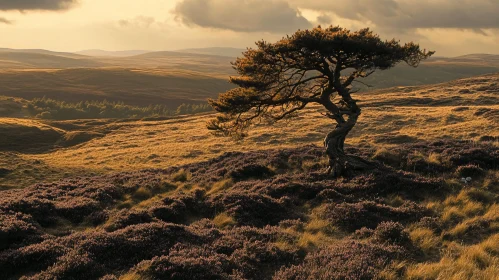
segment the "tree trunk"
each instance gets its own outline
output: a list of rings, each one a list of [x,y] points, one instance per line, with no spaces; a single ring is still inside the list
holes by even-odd
[[[344,143],[347,135],[353,128],[357,122],[357,120],[360,115],[360,111],[357,113],[352,113],[346,122],[338,124],[335,129],[326,136],[324,143],[329,161],[328,173],[335,178],[344,175],[347,171],[363,169],[369,165],[368,162],[357,157],[346,155],[344,151]]]

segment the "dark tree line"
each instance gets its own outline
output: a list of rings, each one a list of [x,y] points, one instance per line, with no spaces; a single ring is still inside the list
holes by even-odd
[[[133,118],[156,117],[173,116],[177,115],[194,114],[204,112],[208,112],[213,110],[210,105],[206,103],[196,104],[182,104],[176,109],[171,109],[164,105],[152,105],[145,107],[127,105],[122,102],[98,101],[87,101],[75,103],[71,103],[43,97],[34,99],[28,102],[27,107],[28,111],[32,117],[47,119],[63,120],[78,119],[111,118]]]

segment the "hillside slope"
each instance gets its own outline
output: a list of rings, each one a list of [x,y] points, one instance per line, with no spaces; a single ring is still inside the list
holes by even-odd
[[[122,101],[127,104],[139,106],[147,106],[151,104],[161,104],[176,108],[182,103],[205,102],[208,97],[215,97],[217,93],[225,91],[232,87],[226,79],[218,78],[198,73],[179,70],[172,71],[159,69],[152,69],[148,70],[140,69],[108,68],[80,68],[76,69],[46,70],[0,70],[0,91],[2,95],[28,99],[45,97],[64,101],[73,102],[92,100]]]
[[[48,126],[67,135],[75,133],[98,135],[74,145],[64,148],[54,142],[39,151],[25,149],[23,153],[9,154],[24,149],[13,149],[18,143],[8,144],[9,134],[3,131],[7,142],[0,149],[0,168],[13,169],[11,173],[0,177],[0,187],[7,188],[23,187],[41,180],[53,180],[73,174],[106,173],[116,171],[156,168],[211,159],[228,151],[241,151],[300,146],[310,144],[321,145],[323,138],[332,128],[332,123],[322,115],[321,107],[312,107],[289,122],[282,122],[272,126],[261,125],[255,126],[244,140],[236,142],[229,138],[214,137],[206,128],[206,121],[214,117],[211,113],[191,116],[179,116],[166,119],[124,120],[97,120],[63,121],[31,120],[30,126]],[[457,80],[441,84],[415,87],[399,87],[354,95],[364,109],[359,122],[347,139],[348,145],[367,146],[378,149],[389,148],[402,144],[445,139],[454,139],[481,142],[499,139],[499,74]],[[15,110],[15,102],[7,100],[4,110]],[[19,143],[29,143],[36,146],[36,138]],[[27,120],[19,119],[18,123],[22,128]],[[17,119],[10,119],[9,123],[15,123]],[[3,124],[0,118],[0,132]]]
[[[360,156],[379,160],[375,169],[338,179],[330,178],[323,173],[322,149],[314,146],[243,153],[228,153],[209,161],[165,169],[147,170],[96,177],[69,179],[50,184],[40,184],[20,190],[3,191],[0,200],[0,268],[0,278],[52,279],[56,278],[93,279],[257,279],[399,279],[403,278],[418,279],[495,279],[499,274],[499,171],[499,148],[491,145],[478,145],[464,141],[439,141],[402,145],[387,154],[372,154],[372,149],[355,147],[348,151]],[[438,162],[421,157],[439,154]],[[466,183],[459,181],[462,176],[472,178]]]
[[[126,56],[110,56],[98,57],[41,50],[22,50],[0,49],[0,95],[29,99],[46,96],[64,101],[102,100],[121,101],[131,105],[170,104],[172,108],[190,101],[203,101],[232,87],[227,84],[228,77],[235,74],[230,62],[234,60],[234,52],[241,52],[237,49],[209,48],[173,52],[169,51],[157,52],[125,52]],[[499,55],[491,55],[475,54],[456,58],[433,58],[423,63],[417,68],[400,65],[390,70],[378,72],[362,81],[374,87],[368,88],[359,83],[355,85],[364,91],[369,91],[397,86],[410,86],[432,84],[479,75],[499,72]]]

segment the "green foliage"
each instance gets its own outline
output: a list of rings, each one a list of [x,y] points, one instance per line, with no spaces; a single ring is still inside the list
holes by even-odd
[[[44,98],[36,98],[28,102],[27,108],[29,113],[34,117],[44,119],[66,120],[77,119],[115,118],[133,118],[156,117],[173,116],[177,115],[192,114],[211,111],[211,107],[207,104],[181,104],[176,110],[172,110],[164,105],[152,105],[145,107],[127,105],[122,102],[98,101],[88,101],[75,103],[71,103],[43,97]]]

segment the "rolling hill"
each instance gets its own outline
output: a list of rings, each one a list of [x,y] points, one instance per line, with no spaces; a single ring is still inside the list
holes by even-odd
[[[61,52],[53,51],[42,49],[18,49],[4,48],[0,48],[0,52],[8,52],[12,53],[13,52],[18,53],[37,54],[50,55],[55,56],[71,58],[78,59],[82,59],[89,58],[88,56],[70,52]]]
[[[244,151],[312,144],[321,145],[325,134],[331,129],[331,122],[322,116],[320,107],[312,107],[290,122],[279,123],[274,126],[256,126],[244,141],[236,142],[228,138],[216,138],[206,128],[206,121],[214,116],[211,113],[191,116],[180,116],[164,119],[136,120],[83,120],[77,121],[19,120],[20,130],[27,126],[26,132],[39,133],[31,127],[39,127],[53,137],[38,151],[34,150],[16,157],[22,161],[38,161],[44,164],[37,176],[52,178],[63,175],[73,169],[82,173],[105,172],[112,170],[134,170],[138,168],[157,168],[174,164],[186,164],[202,160],[207,160],[220,155],[227,151]],[[355,95],[364,109],[358,124],[346,140],[349,145],[379,147],[424,141],[435,141],[441,139],[450,139],[479,141],[499,138],[499,74],[481,76],[462,79],[441,84],[412,87],[399,87],[374,91]],[[0,180],[0,185],[15,182],[21,185],[34,181],[21,167],[17,172]],[[96,135],[69,148],[60,147],[72,133]],[[6,136],[7,141],[10,133],[17,133],[11,128],[16,118],[0,119],[0,135]],[[22,145],[36,145],[33,139],[39,139],[33,134],[23,134],[28,136],[22,140],[17,141],[16,151],[28,149]],[[14,100],[6,100],[5,110],[21,110]],[[0,148],[5,153],[9,153],[9,143],[5,142]],[[51,170],[68,170],[63,172],[52,173],[44,170]],[[8,159],[4,164],[8,167],[13,161]],[[47,139],[43,134],[39,138]]]
[[[295,279],[495,279],[499,272],[499,141],[499,73],[431,85],[392,88],[358,94],[364,112],[349,137],[347,151],[371,162],[370,169],[354,171],[339,179],[325,175],[326,162],[320,142],[334,124],[322,115],[319,107],[312,107],[295,119],[272,126],[256,125],[245,140],[237,142],[210,134],[205,125],[212,114],[143,120],[96,120],[48,121],[0,117],[0,279],[16,279],[24,276],[28,279],[254,279],[274,280]]]
[[[208,97],[215,97],[217,93],[222,92],[232,87],[225,79],[208,76],[202,73],[178,70],[152,69],[110,68],[75,68],[69,69],[45,70],[41,69],[23,70],[0,70],[0,94],[5,96],[18,97],[28,99],[39,97],[44,97],[71,102],[77,102],[89,100],[96,100],[121,101],[127,104],[139,106],[147,106],[151,104],[160,104],[174,108],[183,103],[196,103],[205,102]]]
[[[94,100],[122,101],[128,104],[141,106],[153,104],[160,104],[176,108],[180,103],[202,102],[232,87],[227,81],[228,77],[234,73],[230,63],[241,49],[221,48],[207,48],[176,51],[152,52],[122,52],[101,56],[102,52],[97,52],[98,57],[85,55],[41,50],[22,50],[0,49],[0,95],[29,99],[45,97],[71,102]],[[474,54],[455,58],[432,58],[415,69],[402,65],[386,71],[379,71],[363,81],[374,87],[368,88],[360,84],[355,84],[363,90],[373,90],[398,86],[409,86],[439,83],[461,78],[470,77],[483,74],[499,72],[499,55]]]
[[[113,57],[124,57],[138,55],[143,54],[148,52],[150,51],[140,50],[135,50],[115,51],[109,51],[97,49],[91,49],[89,50],[85,50],[76,52],[76,54],[86,55],[87,56],[104,57],[108,56]]]
[[[221,56],[234,57],[239,57],[246,49],[235,48],[221,47],[213,47],[209,48],[198,48],[184,49],[178,50],[175,52],[192,53],[202,54],[213,55]]]
[[[66,68],[89,67],[103,67],[105,64],[94,60],[89,57],[81,57],[74,55],[57,55],[50,53],[36,52],[6,51],[0,51],[0,69],[13,69],[54,68]]]

